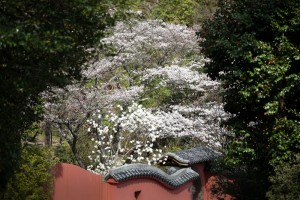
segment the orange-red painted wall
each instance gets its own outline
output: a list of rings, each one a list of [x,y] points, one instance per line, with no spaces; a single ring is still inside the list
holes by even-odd
[[[115,185],[116,196],[115,200],[191,200],[192,198],[192,193],[190,189],[192,185],[192,182],[187,183],[176,189],[169,189],[164,186],[160,183],[154,180],[142,178],[143,179],[134,179],[123,182]],[[135,193],[137,193],[140,191],[139,195],[135,197]]]
[[[54,168],[54,174],[55,180],[54,187],[53,200],[105,200],[99,198],[103,192],[105,194],[104,188],[100,186],[103,185],[102,180],[102,176],[96,175],[92,173],[77,166],[72,165],[64,163],[59,163]]]
[[[119,183],[114,181],[102,182],[102,176],[96,175],[77,166],[64,163],[60,163],[54,167],[55,182],[54,187],[53,200],[151,200],[155,199],[174,200],[190,200],[192,194],[189,189],[192,185],[192,181],[186,184],[177,189],[169,189],[160,183],[152,179],[143,178],[139,179],[134,179]],[[135,192],[140,192],[138,196]]]
[[[102,176],[94,174],[77,166],[69,164],[61,163],[54,166],[54,174],[55,178],[53,200],[157,200],[192,200],[192,193],[191,189],[193,181],[187,183],[176,189],[170,189],[166,187],[161,183],[155,180],[148,178],[142,178],[129,180],[119,183],[115,182],[112,178],[103,183]],[[199,173],[200,177],[204,200],[217,200],[219,197],[211,195],[210,190],[216,181],[216,175],[208,173],[204,171],[205,163],[194,165],[193,169]],[[231,200],[231,196],[221,196],[226,200]]]

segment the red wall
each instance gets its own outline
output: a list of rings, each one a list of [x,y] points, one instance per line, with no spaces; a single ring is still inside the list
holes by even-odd
[[[94,174],[77,166],[69,164],[61,163],[54,167],[54,173],[55,179],[53,200],[151,200],[155,199],[160,200],[190,200],[192,194],[189,189],[192,185],[192,182],[185,184],[179,188],[172,190],[167,188],[160,183],[152,179],[140,178],[142,179],[134,179],[118,183],[111,179],[106,182],[102,182],[102,176]],[[139,195],[136,194],[140,191]]]
[[[176,189],[169,189],[164,186],[160,183],[154,180],[150,179],[140,178],[142,179],[134,179],[123,182],[117,184],[113,184],[114,188],[115,198],[114,200],[192,200],[192,194],[190,190],[191,186],[192,186],[192,182],[187,183]],[[139,193],[140,194],[135,196],[135,193]]]
[[[102,176],[96,175],[92,173],[77,166],[72,165],[64,163],[59,163],[54,168],[54,175],[55,179],[54,188],[53,200],[103,200],[99,198],[104,191],[102,191],[103,187],[100,186],[103,185]]]
[[[94,174],[77,166],[72,165],[70,164],[60,163],[53,168],[55,178],[53,200],[157,200],[192,200],[192,194],[191,189],[193,182],[191,181],[174,190],[169,189],[159,182],[149,178],[142,178],[129,180],[119,183],[115,182],[112,178],[105,182],[102,181],[102,176]],[[208,173],[204,171],[205,164],[201,163],[192,168],[199,173],[200,177],[204,200],[217,200],[218,196],[213,196],[210,192],[210,188],[215,184],[217,176]],[[231,196],[221,196],[226,200],[231,200]]]

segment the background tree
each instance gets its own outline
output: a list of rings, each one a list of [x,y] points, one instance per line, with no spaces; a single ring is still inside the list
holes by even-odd
[[[83,161],[83,157],[84,152],[88,151],[88,145],[84,145],[83,147],[80,147],[80,143],[84,143],[85,140],[90,140],[89,136],[83,133],[86,129],[86,122],[92,115],[101,104],[101,100],[100,93],[96,91],[94,87],[85,87],[80,84],[74,84],[63,87],[65,88],[52,88],[50,92],[45,92],[43,96],[44,102],[44,121],[48,122],[52,125],[51,128],[58,133],[56,136],[59,136],[59,142],[61,145],[64,140],[68,143],[76,164],[83,168],[86,168],[85,162]]]
[[[0,31],[1,36],[0,41],[0,90],[1,94],[0,101],[0,174],[1,178],[0,187],[1,194],[12,171],[17,165],[20,153],[21,140],[22,132],[41,117],[41,99],[39,94],[53,85],[62,86],[75,79],[79,79],[82,67],[91,54],[87,50],[93,46],[105,28],[113,22],[112,17],[107,13],[108,9],[104,1],[75,0],[69,1],[54,1],[36,0],[26,1],[12,0],[12,1],[0,0],[0,22],[1,26]]]
[[[51,169],[56,162],[52,153],[50,149],[48,148],[39,147],[34,145],[30,145],[23,149],[22,154],[20,161],[20,166],[15,172],[15,176],[10,178],[3,199],[7,200],[14,199],[23,199],[42,200],[46,200],[51,199],[52,194],[53,190],[53,175]]]
[[[126,164],[136,162],[150,164],[156,164],[165,152],[167,148],[184,148],[183,145],[190,146],[204,144],[216,148],[220,146],[220,142],[218,136],[210,134],[209,130],[205,131],[200,129],[206,129],[207,122],[200,125],[199,121],[185,116],[176,109],[166,112],[158,108],[148,109],[136,103],[132,103],[128,108],[124,109],[120,106],[108,114],[102,115],[99,109],[88,122],[89,126],[88,130],[94,137],[92,139],[94,148],[89,158],[92,164],[87,169],[97,173],[105,174],[112,168]],[[171,144],[174,139],[182,138],[185,137],[189,138],[186,143],[175,146]],[[223,133],[218,132],[220,138]],[[196,125],[203,126],[199,129]]]
[[[199,25],[207,18],[211,18],[217,7],[217,0],[174,0],[172,4],[167,0],[129,0],[126,2],[130,5],[127,6],[132,10],[127,14],[137,11],[140,13],[139,17],[143,17],[147,19],[154,19],[152,20],[159,19],[170,23],[177,24],[183,24],[192,27]]]
[[[300,92],[299,83],[300,79],[299,62],[299,36],[300,1],[260,1],[236,0],[234,1],[220,1],[220,8],[211,20],[206,21],[198,34],[202,39],[200,43],[203,52],[210,60],[205,67],[210,77],[214,79],[220,79],[225,90],[223,97],[226,111],[230,112],[232,115],[226,123],[229,129],[234,135],[229,140],[227,151],[227,163],[235,164],[246,167],[254,179],[253,183],[264,189],[251,199],[264,199],[266,191],[269,185],[268,176],[273,174],[271,163],[289,162],[293,160],[295,153],[300,152],[300,141],[299,96]]]
[[[146,163],[150,165],[157,162],[162,155],[162,147],[157,143],[156,139],[166,132],[162,128],[167,129],[167,126],[163,125],[163,126],[156,124],[160,122],[160,124],[165,123],[160,119],[163,117],[153,114],[151,111],[144,108],[140,105],[134,103],[126,109],[118,105],[118,112],[117,114],[110,112],[106,115],[103,116],[101,111],[96,112],[93,118],[88,121],[89,126],[88,130],[94,137],[92,139],[94,148],[89,157],[92,164],[88,166],[88,170],[92,171],[92,172],[105,175],[110,169],[129,163]]]
[[[82,138],[91,134],[86,132],[84,121],[95,112],[103,117],[112,113],[118,114],[116,105],[121,105],[125,110],[134,101],[145,107],[145,113],[151,113],[155,120],[156,128],[162,130],[157,143],[170,149],[175,148],[180,149],[202,144],[220,149],[224,141],[224,135],[228,132],[219,126],[222,120],[227,117],[219,98],[220,84],[216,81],[212,81],[202,70],[205,60],[200,54],[194,30],[184,25],[168,23],[158,20],[131,19],[124,21],[117,22],[115,27],[108,29],[108,36],[100,41],[107,48],[100,52],[98,60],[93,60],[83,74],[87,80],[80,84],[73,84],[59,90],[54,89],[48,95],[58,101],[47,101],[45,105],[46,113],[45,119],[52,122],[55,128],[70,145],[71,149],[94,146],[90,140],[80,141],[75,138]],[[140,125],[124,137],[130,138],[141,133],[148,134]],[[78,161],[87,156],[82,149],[76,156]],[[112,126],[115,122],[105,120],[105,126]],[[89,163],[85,160],[79,165],[85,168]],[[102,160],[103,164],[111,167],[115,165],[108,164]],[[111,135],[119,137],[120,131]],[[102,151],[99,156],[104,155]],[[116,148],[113,152],[117,153]]]
[[[292,163],[281,163],[280,165],[274,166],[275,170],[275,175],[271,176],[270,179],[272,185],[270,189],[267,194],[267,196],[270,200],[281,199],[288,200],[299,199],[300,197],[300,190],[299,192],[300,184],[300,155],[298,154],[294,162]]]
[[[111,36],[105,38],[101,41],[111,49],[106,56],[101,56],[97,62],[85,71],[86,77],[95,78],[98,82],[99,91],[103,93],[104,98],[108,104],[111,112],[116,113],[113,102],[121,104],[125,109],[129,104],[131,109],[131,99],[146,107],[129,114],[124,111],[118,114],[124,116],[102,121],[104,117],[93,124],[95,133],[95,149],[90,157],[93,165],[88,168],[97,173],[104,173],[111,168],[121,165],[127,162],[149,162],[145,159],[141,161],[139,156],[135,157],[135,152],[139,150],[143,158],[149,156],[148,160],[153,156],[143,150],[148,150],[145,138],[153,134],[157,137],[155,143],[159,146],[165,146],[170,150],[174,148],[179,149],[201,144],[209,145],[214,148],[220,148],[223,143],[222,139],[226,131],[219,127],[221,120],[227,117],[218,98],[219,82],[210,80],[202,71],[202,67],[205,61],[199,54],[194,30],[183,25],[168,23],[157,20],[133,20],[118,22],[112,30]],[[103,112],[105,106],[101,106],[97,115],[107,116]],[[128,123],[120,128],[120,120],[124,120]],[[114,145],[114,141],[118,141],[118,145]]]

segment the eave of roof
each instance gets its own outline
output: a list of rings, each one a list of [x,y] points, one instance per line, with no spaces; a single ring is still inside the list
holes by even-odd
[[[207,147],[200,146],[195,148],[185,150],[173,153],[167,153],[164,157],[159,160],[161,160],[160,164],[163,165],[171,165],[176,166],[187,167],[195,164],[200,163],[211,161],[216,159],[222,156],[222,154],[221,153]],[[168,158],[164,161],[163,163],[164,158]]]

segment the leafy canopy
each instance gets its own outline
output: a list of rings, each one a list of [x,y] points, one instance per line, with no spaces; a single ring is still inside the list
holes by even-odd
[[[0,116],[1,120],[0,125],[0,177],[1,175],[0,192],[3,187],[11,171],[16,164],[20,153],[20,140],[23,131],[30,126],[32,122],[38,120],[41,112],[40,99],[39,94],[50,87],[56,85],[61,86],[75,79],[79,79],[82,66],[89,57],[91,48],[104,29],[113,22],[112,18],[107,12],[108,8],[104,1],[80,0],[65,0],[59,1],[37,0],[24,1],[16,0],[2,0],[0,3],[0,74]]]
[[[216,13],[213,19],[206,21],[198,34],[202,39],[200,43],[204,54],[212,60],[206,64],[206,69],[211,78],[221,80],[225,89],[223,97],[225,104],[225,110],[233,114],[231,118],[227,121],[227,125],[234,135],[228,138],[230,142],[227,149],[227,163],[253,166],[249,168],[257,171],[258,179],[263,180],[263,184],[267,184],[267,177],[272,171],[271,163],[283,162],[292,160],[295,152],[300,152],[300,119],[299,84],[300,78],[299,57],[300,7],[300,2],[296,0],[287,1],[271,0],[258,1],[246,0],[220,1],[220,8]]]
[[[272,184],[272,185],[270,189],[267,194],[267,197],[271,200],[279,200],[283,199],[286,200],[290,200],[299,199],[300,197],[300,190],[299,192],[300,184],[300,155],[298,154],[294,162],[290,164],[291,163],[283,163],[277,166],[275,166],[275,175],[269,178]]]
[[[20,168],[15,171],[15,176],[10,179],[7,186],[7,189],[4,195],[4,199],[22,199],[39,200],[43,199],[45,200],[50,199],[53,191],[53,174],[51,174],[51,169],[57,161],[53,157],[50,149],[33,146],[29,146],[22,150],[22,155],[20,159]]]

